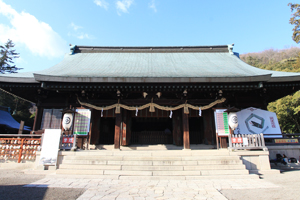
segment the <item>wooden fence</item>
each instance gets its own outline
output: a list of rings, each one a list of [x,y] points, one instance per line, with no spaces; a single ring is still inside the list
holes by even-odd
[[[265,145],[264,137],[263,133],[259,134],[233,134],[228,136],[229,143],[229,147],[228,149],[232,150],[243,149],[241,150],[256,149],[261,149],[265,151],[268,150],[266,146]]]

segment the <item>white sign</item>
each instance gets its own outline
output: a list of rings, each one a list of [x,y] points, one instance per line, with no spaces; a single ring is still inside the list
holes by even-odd
[[[41,154],[40,158],[39,165],[56,165],[58,153],[59,145],[61,134],[61,129],[45,129],[45,132],[43,138]]]
[[[276,135],[281,134],[281,132],[276,113],[251,107],[240,111],[236,113],[237,115],[238,120],[239,124],[237,128],[234,130],[234,134],[261,134],[259,133],[268,134],[272,134]],[[265,136],[266,138],[269,137],[275,137],[273,136]],[[281,136],[276,136],[279,137]]]

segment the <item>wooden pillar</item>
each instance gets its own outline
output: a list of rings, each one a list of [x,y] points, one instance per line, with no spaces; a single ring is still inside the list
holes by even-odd
[[[121,114],[116,114],[115,127],[114,145],[114,149],[120,149],[120,140],[121,130],[122,132],[121,128],[122,118]]]
[[[40,128],[40,124],[42,119],[42,115],[43,109],[41,107],[37,107],[36,114],[35,112],[35,117],[33,125],[33,129],[31,130],[36,131]]]
[[[180,114],[181,110],[175,110],[173,113],[173,119],[172,117],[173,121],[172,120],[173,124],[173,138],[175,145],[179,146],[183,145],[182,138],[183,138],[182,123],[181,112]]]
[[[128,141],[127,130],[127,110],[124,109],[122,112],[123,116],[122,117],[122,132],[121,145],[128,145]]]
[[[24,121],[21,120],[20,125],[18,132],[18,134],[22,134],[24,129]]]
[[[220,144],[220,148],[228,148],[227,143],[227,137],[219,137]]]
[[[184,110],[182,108],[182,116],[183,124],[182,122],[183,126],[183,141],[184,149],[190,149],[190,144],[189,129],[189,117],[188,119],[189,115],[188,114],[184,114]]]

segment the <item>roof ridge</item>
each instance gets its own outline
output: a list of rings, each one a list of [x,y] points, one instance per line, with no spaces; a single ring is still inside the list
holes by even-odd
[[[106,53],[104,52],[117,53],[127,52],[134,53],[151,53],[155,52],[164,53],[190,52],[204,52],[208,53],[213,52],[213,53],[220,52],[227,52],[227,53],[231,51],[233,45],[220,45],[198,46],[84,46],[70,45],[70,50],[71,50],[70,54],[77,53]]]

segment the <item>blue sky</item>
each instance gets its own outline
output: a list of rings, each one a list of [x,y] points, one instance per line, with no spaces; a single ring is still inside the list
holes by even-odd
[[[8,38],[14,40],[16,51],[22,56],[15,61],[18,67],[25,68],[19,72],[36,71],[48,68],[60,62],[68,51],[70,44],[94,46],[186,46],[235,44],[234,51],[239,53],[258,52],[271,48],[280,49],[298,45],[291,39],[293,26],[288,23],[291,16],[291,11],[287,4],[294,1],[278,0],[233,0],[229,1],[221,0],[210,1],[206,0],[73,0],[0,0],[0,43],[4,44]]]

